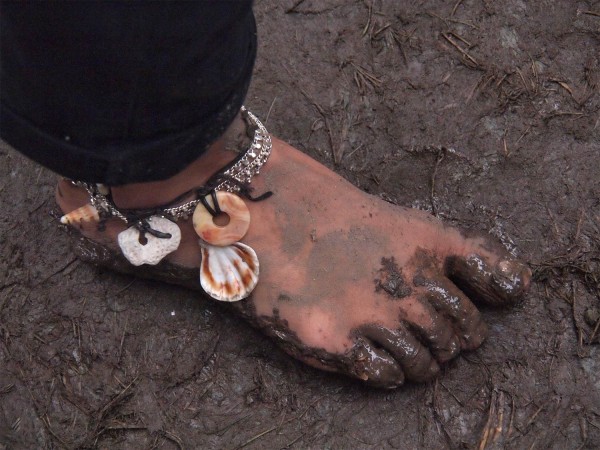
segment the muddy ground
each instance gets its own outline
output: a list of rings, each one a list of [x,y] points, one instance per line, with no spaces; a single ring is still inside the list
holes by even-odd
[[[439,380],[427,385],[409,385],[394,391],[373,390],[347,379],[310,369],[286,356],[267,339],[214,304],[192,292],[97,269],[74,259],[68,236],[50,216],[55,178],[3,145],[0,150],[0,250],[0,449],[43,448],[256,448],[462,448],[561,449],[600,448],[600,358],[598,309],[600,305],[600,1],[527,1],[519,0],[398,1],[275,0],[255,3],[261,47],[247,104],[277,134],[350,179],[357,186],[392,202],[430,210],[452,224],[497,235],[532,265],[536,279],[530,296],[516,309],[483,311],[492,330],[486,345],[448,365]]]

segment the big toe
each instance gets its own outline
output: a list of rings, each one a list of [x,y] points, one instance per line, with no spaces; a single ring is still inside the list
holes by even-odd
[[[513,304],[522,298],[528,291],[531,279],[531,269],[525,264],[497,245],[487,241],[488,245],[471,248],[462,254],[451,255],[446,258],[445,265],[445,273],[459,288],[473,300],[493,305],[508,305]]]

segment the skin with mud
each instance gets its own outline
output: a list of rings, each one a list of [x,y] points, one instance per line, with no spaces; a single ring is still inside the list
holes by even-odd
[[[363,240],[377,241],[360,266],[344,273],[329,260],[264,288],[274,293],[268,302],[243,311],[204,298],[199,292],[154,280],[186,280],[197,289],[199,272],[171,263],[149,268],[147,281],[80,262],[75,250],[97,262],[119,263],[107,245],[81,245],[77,231],[67,233],[53,213],[56,177],[2,144],[0,152],[0,448],[145,448],[274,448],[573,449],[595,449],[600,446],[599,237],[600,72],[597,1],[507,2],[427,0],[423,2],[309,0],[255,1],[259,40],[258,60],[246,104],[272,132],[374,197],[353,193],[348,206],[304,183],[293,197],[312,209],[289,224],[299,235],[275,235],[282,248],[276,252],[252,242],[268,278],[269,261],[290,265],[295,257],[316,260],[340,243],[351,242],[335,256],[358,261],[346,248],[364,249]],[[492,235],[534,270],[529,295],[510,308],[476,304],[489,336],[480,347],[439,365],[433,344],[426,347],[442,371],[430,383],[406,383],[399,390],[373,389],[355,376],[380,372],[382,379],[397,380],[399,364],[380,356],[401,345],[367,320],[358,328],[353,314],[341,314],[335,303],[319,313],[343,325],[356,352],[332,353],[306,344],[291,311],[312,294],[303,281],[319,284],[334,275],[345,277],[366,297],[348,296],[362,309],[399,313],[385,318],[398,323],[409,303],[459,311],[447,279],[474,300],[474,290],[504,284],[504,263],[479,272],[480,258],[444,258],[443,248],[433,249],[434,238],[406,249],[406,224],[392,231],[371,226],[389,213],[433,224],[424,211],[407,214],[390,203],[428,211],[471,238]],[[260,175],[253,182],[257,195],[272,182],[274,197],[251,206],[253,225],[267,212],[281,227],[292,205],[282,203],[297,166],[311,172],[297,157],[283,186]],[[324,207],[350,221],[340,227],[310,224],[324,219]],[[290,353],[355,377],[311,368],[280,350]],[[328,174],[328,187],[354,193],[343,181]],[[326,285],[332,300],[347,302],[341,287]],[[404,326],[409,336],[426,343],[416,327]],[[469,342],[459,320],[450,328]],[[495,297],[487,289],[484,297],[495,304]],[[244,317],[269,334],[254,330]],[[411,265],[429,269],[413,273]],[[374,221],[365,211],[379,212]],[[470,285],[459,281],[470,274]]]
[[[256,192],[274,192],[267,200],[248,203],[252,218],[248,232],[243,241],[258,253],[261,264],[260,280],[250,299],[232,305],[254,325],[276,340],[288,353],[314,367],[344,373],[379,387],[396,387],[406,381],[430,381],[440,370],[440,365],[457,356],[461,350],[472,350],[480,346],[487,334],[485,325],[473,303],[452,280],[464,286],[475,301],[508,305],[522,298],[530,283],[531,270],[498,245],[493,248],[490,239],[464,237],[460,232],[419,211],[397,207],[360,191],[337,175],[278,139],[274,139],[272,155],[252,184]],[[153,189],[143,184],[113,188],[113,198],[118,207],[137,208],[164,203],[163,199],[157,200],[151,197],[174,184],[187,190],[197,187],[197,180],[210,176],[203,163],[235,153],[216,143],[188,172],[169,180],[152,183]],[[201,259],[197,236],[189,220],[181,221],[182,237],[179,249],[166,257],[172,265],[197,270]],[[79,229],[89,239],[104,243],[116,253],[116,234],[127,227],[117,219],[109,219],[100,232],[95,222],[82,222]],[[57,192],[57,201],[63,212],[68,212],[88,202],[85,191],[61,180]],[[238,118],[228,135],[243,127],[243,120]]]

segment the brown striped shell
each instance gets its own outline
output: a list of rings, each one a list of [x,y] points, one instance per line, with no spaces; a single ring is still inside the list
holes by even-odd
[[[259,262],[256,254],[252,248],[240,242],[224,247],[210,245],[200,241],[202,256],[200,271],[200,280],[202,288],[213,298],[220,301],[233,302],[241,300],[248,297],[258,282],[259,272]]]

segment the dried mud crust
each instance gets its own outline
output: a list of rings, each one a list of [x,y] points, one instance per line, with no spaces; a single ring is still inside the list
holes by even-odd
[[[597,341],[600,267],[599,168],[599,5],[598,1],[507,2],[473,1],[373,2],[271,0],[256,2],[260,50],[248,104],[274,134],[282,136],[367,191],[399,204],[428,209],[454,225],[495,234],[534,266],[535,284],[525,303],[509,312],[483,310],[491,335],[479,352],[458,359],[436,383],[393,391],[375,391],[348,380],[305,367],[278,350],[273,342],[189,290],[97,270],[74,259],[68,239],[49,215],[56,179],[4,146],[0,147],[0,358],[0,448],[208,448],[418,448],[597,449],[600,444],[600,353]]]

